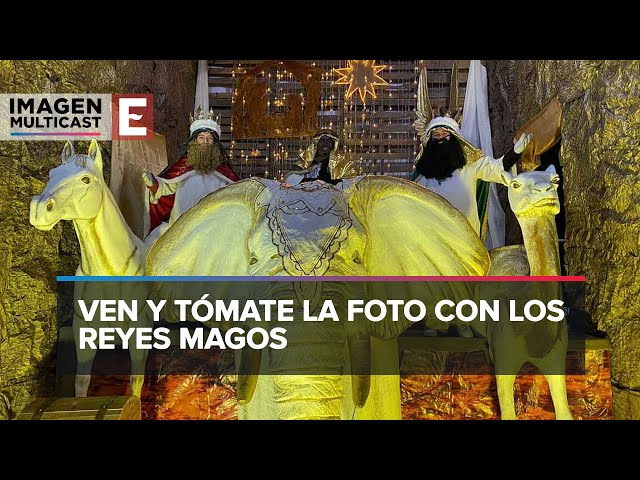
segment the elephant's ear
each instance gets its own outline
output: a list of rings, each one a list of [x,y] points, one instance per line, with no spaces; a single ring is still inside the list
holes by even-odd
[[[486,275],[491,264],[486,248],[464,215],[442,197],[413,182],[396,178],[375,176],[363,178],[347,187],[345,193],[352,212],[364,228],[366,241],[363,254],[363,263],[368,276],[471,276]],[[424,288],[437,288],[431,292],[435,295],[466,295],[460,289],[465,289],[467,284],[450,284],[451,292],[442,291],[443,284],[399,284],[383,292],[380,285],[373,282],[368,284],[368,294],[372,299],[393,294],[392,289],[404,297],[424,298]],[[394,338],[408,326],[407,322],[384,322],[373,323],[373,335],[383,338]],[[416,292],[407,292],[407,288],[413,288]]]
[[[363,256],[364,265],[369,276],[465,276],[486,275],[490,265],[489,256],[484,245],[463,214],[442,197],[413,182],[391,177],[367,177],[347,187],[348,202],[352,211],[365,230],[367,242]]]
[[[147,256],[146,267],[146,274],[162,276],[194,275],[219,276],[247,275],[250,258],[247,241],[259,213],[256,203],[256,198],[266,187],[256,180],[248,179],[224,187],[206,196],[179,218],[155,243]]]

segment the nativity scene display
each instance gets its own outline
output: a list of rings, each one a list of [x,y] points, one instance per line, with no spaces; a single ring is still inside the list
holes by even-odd
[[[492,146],[486,69],[480,61],[307,60],[230,61],[200,61],[193,107],[179,155],[168,159],[161,131],[146,146],[123,140],[112,145],[66,143],[43,191],[32,198],[29,221],[36,229],[49,231],[62,221],[72,222],[81,248],[76,276],[177,277],[390,277],[468,277],[476,279],[474,294],[483,295],[483,278],[532,278],[521,289],[536,288],[540,295],[568,295],[561,281],[535,284],[535,279],[565,276],[562,177],[559,167],[563,106],[557,97],[548,98],[533,116],[505,134],[510,140],[506,147]],[[550,323],[399,322],[388,328],[349,329],[326,323],[313,337],[284,350],[208,351],[201,355],[215,357],[219,370],[203,368],[197,373],[151,375],[159,362],[171,363],[169,349],[161,357],[133,347],[126,352],[129,371],[117,378],[97,375],[101,352],[77,348],[82,319],[77,313],[60,324],[59,350],[73,357],[75,371],[58,396],[80,399],[124,394],[140,399],[141,418],[294,419],[575,419],[612,418],[608,348],[584,349],[584,332],[569,321]],[[349,283],[343,290],[318,281],[314,297],[346,300],[358,290],[375,297],[373,282]],[[310,287],[293,279],[270,291],[271,298],[309,294]],[[283,371],[298,355],[325,373],[320,375]],[[382,375],[366,374],[382,361],[394,366]],[[520,235],[517,243],[507,243],[508,228]],[[427,363],[431,372],[417,375],[416,364]],[[75,284],[74,298],[91,293]],[[150,318],[143,318],[138,326],[158,327]],[[106,182],[106,169],[119,175]],[[162,322],[171,330],[173,318]],[[114,288],[131,289],[125,282]],[[364,373],[354,373],[364,363]]]

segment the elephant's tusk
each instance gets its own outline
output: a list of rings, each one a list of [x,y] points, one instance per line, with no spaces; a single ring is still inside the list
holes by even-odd
[[[236,392],[237,401],[239,405],[245,405],[250,402],[254,394],[258,380],[258,374],[260,369],[261,359],[261,350],[255,350],[249,347],[245,347],[240,352],[240,359],[238,369],[238,376]]]
[[[352,397],[356,407],[361,408],[365,405],[370,391],[371,361],[371,352],[370,337],[368,333],[362,333],[362,334],[350,336],[348,338],[350,363],[352,375]]]

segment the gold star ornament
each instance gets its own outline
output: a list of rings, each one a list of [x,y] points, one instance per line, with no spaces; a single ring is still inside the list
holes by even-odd
[[[375,60],[348,60],[348,66],[345,68],[333,69],[340,77],[335,84],[345,85],[349,85],[346,95],[347,100],[356,92],[358,92],[363,103],[367,94],[369,94],[376,99],[375,86],[389,85],[378,74],[388,66],[386,65],[375,65]]]

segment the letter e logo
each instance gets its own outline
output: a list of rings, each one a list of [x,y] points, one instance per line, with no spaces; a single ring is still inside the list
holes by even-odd
[[[153,95],[147,94],[114,94],[112,108],[112,140],[150,140],[152,136],[153,124]]]

